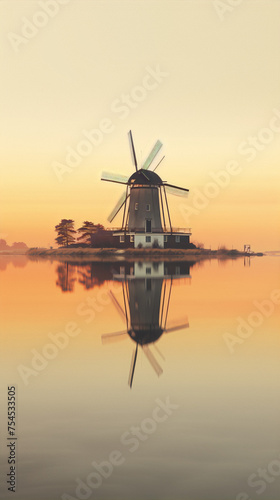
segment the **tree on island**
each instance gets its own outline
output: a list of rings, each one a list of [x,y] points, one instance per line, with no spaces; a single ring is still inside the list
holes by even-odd
[[[59,246],[67,246],[67,247],[71,244],[75,243],[75,239],[74,235],[76,234],[76,230],[74,228],[74,221],[71,219],[62,219],[60,223],[59,224],[55,226],[55,229],[58,234],[58,235],[55,239]]]
[[[87,221],[83,221],[83,226],[78,229],[77,232],[81,234],[80,235],[77,239],[77,240],[90,245],[92,242],[92,235],[99,231],[100,230],[104,229],[104,226],[100,224],[94,224],[93,222]]]

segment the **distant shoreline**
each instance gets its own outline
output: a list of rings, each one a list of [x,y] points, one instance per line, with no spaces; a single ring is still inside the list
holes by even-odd
[[[26,255],[27,255],[29,250],[27,247],[27,249],[9,250],[0,250],[0,256],[14,256],[21,255],[19,256]]]
[[[210,259],[234,259],[242,257],[246,257],[263,256],[263,253],[248,253],[235,250],[218,250],[196,249],[161,249],[145,248],[139,249],[130,248],[126,249],[108,248],[84,248],[60,248],[56,249],[36,248],[29,249],[26,253],[27,257],[48,258],[66,261],[81,260],[96,261],[113,260],[150,259],[156,260],[171,259],[191,260]]]

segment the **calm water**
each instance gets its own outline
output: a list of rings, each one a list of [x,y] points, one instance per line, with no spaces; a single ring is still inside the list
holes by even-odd
[[[4,257],[0,258],[1,288],[1,450],[1,499],[12,498],[5,483],[8,471],[7,422],[7,385],[17,387],[17,490],[13,497],[22,500],[90,499],[111,500],[250,500],[280,500],[280,410],[279,393],[280,257],[269,257],[198,263],[175,262],[141,263],[137,262],[97,264],[32,261],[22,256]]]

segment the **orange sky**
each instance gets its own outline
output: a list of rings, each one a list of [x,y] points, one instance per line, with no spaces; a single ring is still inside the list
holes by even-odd
[[[254,250],[279,249],[280,240],[278,228],[280,209],[278,191],[280,176],[278,165],[280,129],[279,61],[278,52],[280,35],[278,23],[280,5],[270,0],[242,3],[222,23],[210,2],[185,2],[162,0],[160,10],[157,2],[110,0],[100,3],[73,0],[31,38],[16,51],[9,40],[9,33],[22,34],[22,17],[32,20],[39,8],[37,2],[1,2],[0,30],[4,41],[1,54],[3,73],[0,84],[2,113],[1,132],[2,139],[0,180],[1,220],[0,235],[11,244],[15,241],[24,241],[30,246],[54,245],[54,226],[63,218],[73,218],[78,228],[85,219],[108,225],[105,219],[122,193],[122,186],[100,182],[102,169],[129,175],[133,172],[127,137],[128,130],[132,128],[139,162],[143,161],[158,137],[164,144],[163,153],[167,156],[157,171],[164,180],[190,189],[189,200],[169,196],[173,226],[192,227],[193,239],[213,248],[222,245],[241,249],[244,243],[250,243]],[[97,129],[100,139],[72,170],[63,174],[60,180],[55,172],[55,161],[65,165],[68,148],[77,151],[86,132]],[[229,181],[227,187],[209,187],[218,171],[224,170],[231,161],[237,161],[237,175],[228,174]],[[197,205],[197,195],[212,193],[211,188],[217,193]],[[148,90],[143,87],[147,79],[150,74]],[[131,105],[123,104],[128,94]],[[120,217],[114,220],[113,225],[120,225]],[[107,123],[106,134],[104,130],[104,119]]]

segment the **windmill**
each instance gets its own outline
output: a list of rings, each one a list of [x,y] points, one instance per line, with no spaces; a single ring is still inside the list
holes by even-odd
[[[150,153],[139,169],[136,154],[131,129],[128,134],[131,153],[135,171],[130,177],[106,172],[102,173],[101,180],[126,185],[126,190],[122,195],[108,217],[110,224],[119,212],[123,209],[122,225],[119,231],[114,232],[114,236],[118,236],[122,244],[134,243],[133,247],[142,246],[156,246],[163,247],[172,246],[173,242],[179,243],[180,241],[186,247],[189,243],[190,230],[185,229],[180,231],[174,231],[172,227],[167,197],[167,193],[187,197],[189,190],[185,188],[172,185],[162,180],[155,171],[163,160],[163,156],[152,171],[150,170],[158,154],[162,147],[162,143],[158,140],[155,144]],[[167,224],[168,219],[169,230]]]
[[[137,269],[138,263],[134,263],[134,275],[116,275],[115,279],[122,281],[123,303],[123,307],[111,290],[110,293],[111,299],[116,309],[125,323],[127,329],[120,331],[102,335],[102,342],[105,343],[113,342],[130,337],[136,345],[133,351],[129,376],[128,383],[131,389],[133,381],[139,348],[142,350],[156,374],[160,376],[163,371],[151,349],[154,348],[161,357],[163,357],[158,349],[156,343],[162,335],[181,330],[190,327],[186,318],[183,322],[177,322],[167,327],[168,314],[170,305],[171,292],[174,278],[190,277],[189,273],[184,275],[177,276],[168,275],[164,276],[165,264],[162,262],[154,266],[155,272],[152,272],[153,264],[149,262],[146,262],[141,265],[141,273],[151,277],[148,278],[138,277]]]

